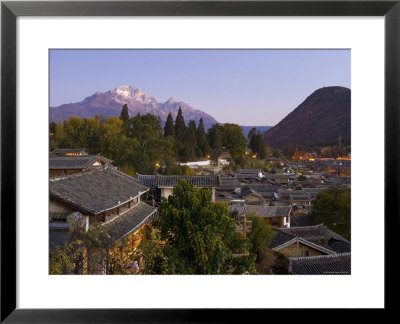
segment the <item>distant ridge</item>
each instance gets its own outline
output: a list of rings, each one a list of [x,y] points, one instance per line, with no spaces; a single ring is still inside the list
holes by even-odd
[[[338,143],[339,135],[344,143],[350,143],[351,127],[351,90],[345,87],[333,86],[321,88],[312,93],[309,97],[275,126],[263,134],[267,145],[276,148],[280,148],[288,144],[296,144],[300,145],[324,143]]]
[[[130,117],[139,113],[142,114],[150,113],[160,117],[162,121],[166,121],[168,115],[170,112],[175,121],[180,106],[186,123],[190,120],[195,120],[197,124],[202,117],[205,125],[210,125],[218,122],[210,115],[202,111],[193,108],[187,104],[172,97],[163,103],[158,101],[155,97],[148,97],[142,90],[128,86],[122,86],[106,92],[98,92],[86,98],[80,102],[61,105],[57,107],[50,107],[49,116],[50,121],[66,120],[71,116],[75,116],[83,118],[88,118],[97,116],[102,116],[106,118],[113,116],[119,117],[123,105],[127,104]]]

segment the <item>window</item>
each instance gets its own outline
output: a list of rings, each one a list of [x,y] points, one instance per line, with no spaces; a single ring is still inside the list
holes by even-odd
[[[309,252],[310,251],[306,250],[304,256],[309,256]]]

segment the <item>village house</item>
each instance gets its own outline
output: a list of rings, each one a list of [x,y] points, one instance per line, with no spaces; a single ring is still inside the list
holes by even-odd
[[[219,175],[153,175],[139,175],[137,180],[143,184],[146,183],[150,188],[154,196],[152,197],[157,205],[161,200],[163,198],[167,198],[173,194],[173,189],[175,185],[177,185],[180,180],[184,180],[191,184],[200,188],[207,187],[211,187],[212,191],[212,201],[215,201],[215,195],[216,189],[220,184]]]
[[[274,229],[275,234],[269,246],[270,249],[277,251],[283,254],[287,257],[301,257],[305,256],[328,255],[336,253],[317,244],[313,243],[295,235],[281,231],[278,229]]]
[[[275,227],[290,227],[290,218],[292,215],[292,207],[288,206],[265,206],[242,204],[238,204],[229,206],[229,212],[234,218],[236,214],[239,215],[243,215],[247,216],[252,213],[264,219],[266,223],[271,225]]]
[[[280,231],[293,236],[298,237],[318,245],[322,247],[330,250],[336,253],[344,253],[351,252],[351,243],[340,235],[331,230],[326,226],[322,224],[311,226],[303,226],[299,227],[283,228],[279,229]]]
[[[106,165],[112,165],[113,161],[99,155],[81,155],[73,156],[68,155],[64,156],[49,157],[49,170],[50,176],[56,175],[67,174],[72,174],[81,172],[88,169]]]
[[[246,204],[252,204],[263,205],[264,203],[264,199],[262,195],[258,192],[251,188],[247,186],[243,186],[241,189],[241,199],[244,200]]]
[[[67,148],[63,149],[57,149],[53,150],[50,154],[52,156],[82,156],[89,155],[85,148]]]
[[[65,242],[69,228],[68,217],[72,216],[80,219],[86,230],[96,223],[102,224],[113,241],[117,241],[127,237],[131,243],[136,240],[136,235],[139,229],[150,221],[157,210],[143,202],[142,197],[149,189],[141,184],[134,178],[106,165],[102,167],[90,169],[76,174],[53,177],[49,179],[49,194],[50,252],[57,245],[62,246]]]
[[[307,205],[311,205],[311,200],[308,194],[306,193],[302,193],[300,194],[289,194],[290,203],[293,205],[303,205],[303,206]]]
[[[293,174],[267,174],[266,177],[268,181],[272,183],[285,184],[291,184],[295,179],[295,175]]]
[[[274,228],[275,233],[268,248],[281,253],[300,268],[288,269],[295,274],[321,274],[324,272],[335,272],[339,271],[336,262],[340,259],[332,259],[327,256],[339,256],[346,255],[346,264],[350,267],[350,259],[351,247],[350,242],[338,234],[332,231],[322,224],[312,226],[295,227],[285,228]],[[305,258],[304,264],[299,259]],[[299,269],[304,266],[303,270]]]

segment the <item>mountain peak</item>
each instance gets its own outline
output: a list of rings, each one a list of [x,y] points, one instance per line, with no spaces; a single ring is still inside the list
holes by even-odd
[[[124,85],[105,92],[98,92],[78,103],[66,104],[56,107],[50,107],[50,121],[66,120],[72,115],[84,118],[89,118],[97,115],[101,115],[107,118],[111,116],[120,116],[121,110],[124,104],[128,105],[129,116],[133,116],[139,113],[142,114],[150,113],[160,117],[165,122],[170,112],[175,119],[178,111],[178,103],[182,108],[183,114],[186,122],[192,119],[198,122],[202,117],[205,124],[213,124],[218,123],[213,117],[202,111],[193,108],[182,101],[178,101],[172,96],[164,103],[159,102],[155,97],[150,97],[139,88],[135,88],[129,85]]]
[[[350,122],[351,118],[351,90],[345,87],[333,86],[321,88],[315,91],[310,95],[295,109],[290,113],[276,125],[264,134],[265,141],[268,146],[277,147],[282,147],[288,144],[299,144],[303,145],[307,143],[333,143],[339,136],[346,141],[350,141],[351,126]]]

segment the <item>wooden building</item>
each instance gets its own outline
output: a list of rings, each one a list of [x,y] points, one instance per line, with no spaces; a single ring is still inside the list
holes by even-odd
[[[86,230],[96,223],[103,224],[111,240],[117,241],[127,237],[132,241],[136,239],[136,234],[141,227],[150,222],[157,210],[142,201],[142,197],[149,189],[141,184],[134,178],[119,171],[112,167],[105,166],[86,170],[76,174],[53,177],[49,179],[49,199],[50,251],[57,245],[62,245],[61,237],[68,231],[68,215],[74,215],[80,218]],[[64,226],[64,233],[61,232]]]
[[[51,155],[54,156],[84,156],[88,155],[88,153],[85,148],[66,148],[64,149],[56,149],[51,152]]]
[[[290,227],[290,218],[292,215],[292,207],[288,206],[261,206],[257,205],[241,204],[229,206],[229,210],[231,214],[245,215],[247,218],[251,212],[262,218],[269,224],[275,227]]]
[[[77,156],[53,156],[49,158],[49,172],[51,176],[56,175],[65,175],[78,173],[91,168],[108,165],[112,165],[113,161],[101,156],[97,155],[81,155]]]

